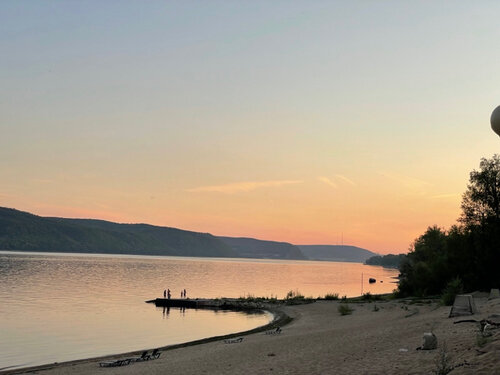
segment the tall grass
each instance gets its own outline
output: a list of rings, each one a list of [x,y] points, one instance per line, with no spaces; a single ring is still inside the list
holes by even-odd
[[[327,300],[338,300],[339,298],[339,294],[337,293],[329,293],[325,295],[324,299]]]

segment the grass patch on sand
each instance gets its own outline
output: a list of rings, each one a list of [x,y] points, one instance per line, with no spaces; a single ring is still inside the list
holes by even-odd
[[[291,305],[298,304],[311,303],[315,301],[315,299],[311,297],[307,297],[307,298],[303,295],[297,290],[290,290],[286,295],[284,300],[286,304]]]
[[[258,297],[251,294],[246,295],[248,296],[238,298],[238,301],[243,302],[252,302],[271,303],[278,303],[279,301],[276,296],[271,295],[271,297]]]

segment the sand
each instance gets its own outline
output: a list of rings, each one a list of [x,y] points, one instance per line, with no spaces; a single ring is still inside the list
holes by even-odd
[[[101,368],[99,363],[103,358],[59,364],[49,369],[39,369],[34,373],[50,375],[66,374],[230,374],[432,374],[437,368],[438,358],[446,345],[446,354],[451,356],[450,365],[456,366],[450,374],[500,374],[500,329],[493,331],[493,336],[482,346],[478,345],[479,324],[466,322],[457,324],[453,322],[465,319],[481,320],[493,313],[500,313],[500,299],[488,301],[485,297],[475,299],[479,313],[466,317],[448,318],[450,307],[441,306],[436,302],[411,304],[407,301],[395,301],[349,304],[354,310],[351,315],[341,316],[338,312],[339,301],[320,301],[305,305],[287,306],[282,309],[294,320],[282,328],[282,333],[278,335],[267,335],[263,332],[245,335],[241,343],[227,344],[222,340],[170,350],[164,350],[159,359],[131,364],[123,367]],[[434,331],[438,339],[438,349],[427,351],[415,349],[423,344],[423,333]]]

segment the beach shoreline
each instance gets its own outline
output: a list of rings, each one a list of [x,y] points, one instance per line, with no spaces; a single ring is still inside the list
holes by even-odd
[[[444,352],[450,359],[451,374],[500,374],[500,334],[497,330],[480,345],[478,340],[480,320],[500,311],[500,299],[492,300],[482,297],[475,299],[479,312],[472,316],[453,318],[448,318],[450,307],[441,305],[438,300],[418,300],[350,301],[349,306],[353,309],[352,314],[343,316],[338,311],[341,301],[319,301],[309,304],[280,306],[279,310],[290,319],[288,324],[274,320],[268,325],[249,331],[162,348],[163,352],[159,359],[120,367],[100,368],[99,362],[112,359],[121,359],[140,354],[136,352],[55,364],[45,367],[27,368],[9,371],[4,374],[23,374],[34,373],[56,375],[69,373],[78,375],[99,373],[112,374],[162,374],[166,372],[174,374],[232,374],[239,373],[252,374],[275,373],[300,374],[432,374],[440,364],[439,359]],[[434,332],[438,341],[438,348],[434,350],[417,350],[422,344],[422,337],[425,332]],[[283,327],[281,334],[267,335],[263,332],[278,325]],[[223,339],[243,336],[241,342],[227,345]],[[455,323],[461,320],[470,320],[466,322]]]
[[[261,311],[269,313],[274,317],[268,324],[244,331],[226,334],[227,335],[213,336],[187,342],[156,347],[162,352],[203,344],[221,340],[225,340],[256,333],[262,332],[284,326],[291,322],[293,319],[285,313],[278,305],[272,304],[259,305],[258,307],[250,307],[245,302],[239,306],[233,306],[232,310],[239,311],[244,310]],[[108,361],[114,360],[126,357],[139,357],[145,350],[136,350],[134,351],[126,352],[94,357],[84,358],[61,362],[49,363],[35,366],[11,368],[0,369],[0,375],[7,375],[35,373],[39,371],[49,371],[54,368],[70,366],[75,366],[79,364]],[[226,305],[225,309],[232,309]],[[154,350],[151,347],[149,351]]]

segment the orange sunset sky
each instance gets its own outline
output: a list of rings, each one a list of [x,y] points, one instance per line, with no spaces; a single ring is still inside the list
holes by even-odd
[[[489,114],[500,102],[499,2],[364,2],[282,1],[270,2],[106,2],[92,8],[85,2],[19,2],[0,3],[0,83],[0,205],[47,216],[96,218],[129,223],[141,222],[227,236],[243,236],[302,244],[349,244],[382,253],[406,252],[411,242],[433,224],[449,228],[460,215],[461,194],[465,191],[470,170],[478,167],[480,158],[500,153],[500,139],[489,129]]]

